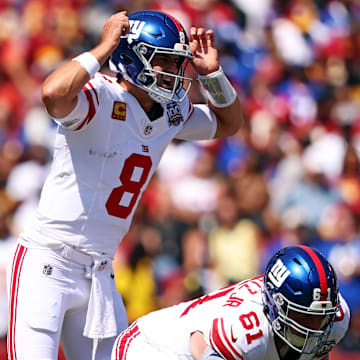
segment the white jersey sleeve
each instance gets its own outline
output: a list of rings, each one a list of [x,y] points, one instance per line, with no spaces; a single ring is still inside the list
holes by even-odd
[[[212,325],[209,335],[209,343],[212,348],[225,359],[238,360],[277,360],[278,357],[272,333],[267,320],[264,315],[262,310],[262,306],[257,308],[253,306],[249,303],[244,306],[240,314],[234,318],[234,314],[230,315],[225,314],[221,317],[214,319]]]
[[[205,140],[214,138],[217,128],[217,122],[216,117],[214,113],[208,105],[202,104],[193,105],[188,97],[186,97],[181,106],[187,108],[188,110],[183,126],[176,136],[177,139],[188,140]]]
[[[255,278],[240,283],[229,291],[225,296],[222,296],[222,305],[217,304],[216,308],[213,312],[215,316],[212,320],[208,330],[205,327],[201,329],[209,346],[225,359],[230,360],[279,360],[270,325],[263,311],[262,292],[262,278]]]
[[[62,118],[53,118],[56,123],[67,130],[73,130],[75,131],[83,129],[91,122],[99,108],[99,91],[102,85],[102,83],[100,75],[96,74],[83,88],[80,92],[77,97],[77,104],[73,110],[66,116]]]

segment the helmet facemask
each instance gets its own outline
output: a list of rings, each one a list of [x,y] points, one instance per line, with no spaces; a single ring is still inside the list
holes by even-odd
[[[271,321],[272,327],[276,335],[283,340],[286,344],[299,353],[310,354],[317,353],[328,336],[332,326],[335,315],[340,306],[333,306],[330,301],[314,301],[309,308],[290,301],[280,293],[275,293],[271,295],[266,289],[264,294],[272,306],[272,312]],[[306,324],[310,324],[313,322],[318,325],[316,329],[304,324],[299,323],[303,320],[306,320]],[[318,316],[322,318],[314,318]]]
[[[145,43],[139,43],[133,46],[133,51],[144,65],[143,71],[140,71],[136,79],[135,84],[145,90],[153,100],[162,103],[170,101],[180,102],[184,99],[191,87],[192,79],[185,76],[185,71],[189,62],[193,57],[187,44],[175,44],[175,49],[161,48]],[[180,56],[183,60],[181,64],[179,64],[177,73],[174,74],[153,69],[152,64],[154,57],[159,54],[172,55]],[[157,75],[162,75],[167,77],[174,78],[172,89],[167,89],[158,85]],[[189,84],[185,90],[184,86],[186,80]]]

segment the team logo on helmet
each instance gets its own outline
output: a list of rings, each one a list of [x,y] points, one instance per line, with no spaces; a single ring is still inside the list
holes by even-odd
[[[130,44],[135,40],[139,38],[141,34],[141,32],[146,22],[145,21],[133,20],[129,20],[130,28],[130,32],[123,38],[127,38],[128,43]]]
[[[279,287],[283,284],[286,279],[290,274],[290,272],[280,259],[279,258],[271,269],[268,275],[269,276],[269,280],[277,287]]]
[[[183,116],[182,117],[180,106],[175,102],[171,102],[167,104],[167,109],[168,121],[169,127],[174,126],[178,126],[180,123],[184,121]]]

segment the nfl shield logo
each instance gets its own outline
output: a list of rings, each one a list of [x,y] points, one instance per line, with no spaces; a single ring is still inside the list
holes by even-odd
[[[106,261],[102,261],[98,267],[98,271],[100,271],[104,270],[108,262]]]
[[[49,276],[52,274],[53,270],[52,266],[49,264],[45,265],[43,267],[43,274]]]
[[[151,133],[153,129],[153,127],[149,125],[147,126],[146,126],[144,130],[144,134],[147,135],[151,134]]]

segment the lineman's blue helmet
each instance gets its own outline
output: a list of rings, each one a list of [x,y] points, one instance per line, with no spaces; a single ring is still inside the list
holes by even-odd
[[[145,90],[155,101],[160,102],[174,101],[179,102],[183,100],[190,88],[192,78],[185,77],[185,70],[188,63],[193,57],[189,46],[189,42],[185,31],[181,24],[172,16],[156,11],[146,10],[131,14],[129,17],[130,27],[130,33],[122,38],[118,46],[112,54],[110,58],[110,67],[113,71],[121,73],[125,79]],[[157,72],[166,76],[170,76],[175,79],[171,90],[158,86],[156,78],[156,71],[154,71],[151,64],[152,60],[156,54],[176,55],[180,56],[182,61],[179,65],[177,74],[171,74],[167,72]],[[185,80],[189,82],[187,89],[183,88]]]
[[[306,246],[290,246],[279,251],[269,260],[265,273],[264,282],[264,291],[265,311],[275,333],[292,348],[300,353],[311,354],[316,353],[328,336],[334,320],[335,315],[339,308],[338,301],[338,287],[336,275],[331,265],[322,254],[316,250]]]

